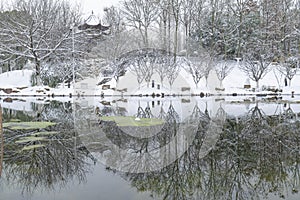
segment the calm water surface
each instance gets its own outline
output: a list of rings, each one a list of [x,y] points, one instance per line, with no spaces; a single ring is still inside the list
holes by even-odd
[[[299,199],[300,179],[300,122],[298,118],[300,106],[296,101],[271,100],[250,98],[243,99],[227,98],[181,98],[164,98],[166,99],[113,98],[99,99],[95,98],[77,99],[72,103],[65,99],[61,101],[37,101],[16,99],[11,102],[2,102],[2,116],[4,124],[4,133],[1,138],[1,145],[5,147],[1,158],[0,199],[10,200],[21,199],[44,199],[48,200],[83,199],[195,199]],[[35,127],[23,122],[34,122],[39,125]],[[151,121],[143,121],[147,117]],[[52,121],[51,125],[44,124]]]

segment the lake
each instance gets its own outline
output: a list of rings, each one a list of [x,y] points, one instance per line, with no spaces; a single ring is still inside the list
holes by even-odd
[[[294,99],[289,97],[223,96],[202,97],[197,96],[155,97],[93,97],[49,99],[39,98],[1,99],[3,127],[1,138],[1,157],[0,199],[10,200],[21,199],[43,200],[118,199],[227,199],[299,199],[300,179],[300,102],[297,95]]]

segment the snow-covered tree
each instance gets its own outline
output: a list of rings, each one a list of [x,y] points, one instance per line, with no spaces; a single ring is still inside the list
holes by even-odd
[[[177,62],[173,62],[171,61],[168,66],[168,72],[167,77],[170,87],[170,91],[172,88],[172,86],[174,82],[178,76],[180,71],[180,66]]]
[[[159,0],[158,10],[159,16],[158,14],[158,19],[160,27],[159,33],[160,32],[159,38],[161,42],[160,48],[170,51],[170,16],[171,14],[170,0],[161,0],[160,2]]]
[[[131,64],[130,67],[130,71],[136,75],[137,81],[139,85],[139,90],[141,85],[141,84],[144,80],[145,78],[145,74],[146,72],[144,68],[142,68],[144,67],[140,65],[140,61],[137,60]]]
[[[35,65],[35,73],[38,85],[40,82],[40,75],[43,63],[50,60],[54,60],[58,57],[69,55],[70,57],[70,48],[64,45],[71,40],[71,25],[77,22],[79,18],[78,11],[66,1],[56,0],[42,0],[44,1],[36,0],[29,1],[23,0],[16,0],[13,8],[11,11],[7,11],[1,14],[0,26],[1,28],[0,32],[1,36],[0,51],[15,57],[30,59]]]
[[[166,56],[161,59],[161,62],[157,63],[156,68],[155,66],[155,71],[158,75],[160,79],[160,82],[163,88],[163,83],[165,78],[167,77],[168,71],[169,70],[167,66],[169,65],[170,61],[169,57]]]
[[[156,22],[159,13],[158,12],[158,8],[157,4],[158,2],[154,0],[125,0],[123,3],[123,8],[122,10],[126,20],[128,26],[130,26],[138,30],[143,38],[144,46],[147,47],[149,46],[149,29],[152,24]]]
[[[111,36],[112,35],[122,32],[125,30],[125,24],[123,18],[124,17],[121,10],[118,8],[114,6],[110,6],[112,7],[108,7],[104,8],[105,16],[104,14],[104,19],[105,23],[107,23],[110,27]]]
[[[151,78],[154,73],[154,65],[155,63],[153,59],[155,58],[150,58],[146,56],[142,58],[132,58],[135,60],[130,61],[130,71],[134,73],[135,74],[140,88],[141,83],[146,80],[147,84],[148,87],[151,80]]]
[[[144,70],[144,77],[146,78],[144,78],[147,84],[147,87],[149,87],[150,82],[153,75],[155,71],[156,62],[156,58],[154,57],[150,57],[146,56],[142,58],[140,58],[140,62],[139,62],[141,66]]]
[[[210,73],[213,68],[213,63],[211,58],[210,58],[206,60],[204,64],[204,75],[206,82],[206,88],[208,85],[208,78]]]
[[[181,18],[180,20],[183,25],[185,30],[184,29],[185,35],[185,44],[186,54],[188,55],[190,51],[189,48],[189,40],[191,33],[193,16],[195,13],[195,7],[196,1],[194,0],[183,0],[182,3],[182,13],[180,18]]]
[[[132,34],[131,32],[127,31],[123,31],[121,32],[115,33],[111,35],[104,40],[100,42],[92,48],[90,53],[91,57],[100,58],[104,59],[110,62],[116,59],[122,55],[135,49],[139,49],[138,42],[139,42],[136,38],[136,34]]]
[[[286,61],[282,62],[279,63],[279,67],[278,69],[289,81],[289,86],[291,86],[291,81],[296,74],[298,70],[298,62],[299,62],[297,58],[295,58],[291,57],[293,58],[288,58]]]
[[[197,88],[198,88],[198,84],[201,79],[205,74],[205,63],[206,61],[200,58],[197,59],[193,58],[190,57],[188,62],[187,63],[186,70],[190,73],[193,78],[193,80]]]
[[[221,88],[223,87],[222,83],[223,81],[229,74],[233,68],[233,65],[230,64],[230,62],[223,60],[219,60],[221,61],[216,62],[215,66],[215,70],[218,78],[220,82],[220,86]]]
[[[269,56],[271,55],[265,55],[261,54],[258,52],[254,53],[252,53],[244,56],[243,61],[243,62],[240,66],[240,70],[244,72],[250,79],[256,82],[256,89],[258,92],[259,88],[259,80],[260,80],[269,72],[269,68],[270,64],[272,61],[272,57]]]

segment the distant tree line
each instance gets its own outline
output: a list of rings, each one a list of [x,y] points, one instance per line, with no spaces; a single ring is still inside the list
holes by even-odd
[[[104,58],[112,60],[129,51],[141,48],[157,48],[172,52],[176,55],[185,56],[195,61],[187,69],[191,74],[196,85],[205,74],[205,69],[214,69],[220,81],[220,87],[222,87],[222,82],[231,70],[230,66],[224,62],[231,59],[241,58],[240,69],[252,80],[256,82],[257,90],[259,86],[259,81],[272,69],[278,69],[290,83],[296,72],[299,65],[300,40],[299,33],[300,5],[299,1],[287,0],[263,0],[259,1],[249,0],[161,0],[123,0],[120,7],[110,7],[105,9],[105,21],[111,25],[111,36],[109,40],[105,40],[101,46],[95,47],[94,52]],[[208,55],[212,59],[204,59]],[[209,68],[205,67],[208,61]]]
[[[260,1],[248,0],[147,0],[123,0],[120,8],[112,7],[105,9],[106,17],[107,22],[112,25],[115,34],[117,35],[124,30],[137,33],[140,37],[140,41],[136,41],[138,47],[157,47],[178,53],[183,51],[186,55],[190,55],[204,48],[218,55],[223,55],[230,58],[239,57],[250,51],[261,51],[271,53],[278,59],[282,59],[282,57],[299,54],[300,46],[299,31],[300,5],[298,1],[288,0],[262,0]]]

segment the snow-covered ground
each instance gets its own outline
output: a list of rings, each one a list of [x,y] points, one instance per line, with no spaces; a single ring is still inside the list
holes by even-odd
[[[145,109],[150,106],[152,114],[157,116],[161,113],[162,109],[167,112],[171,104],[178,113],[181,120],[183,120],[192,113],[196,105],[204,114],[206,107],[210,116],[216,116],[220,109],[224,109],[227,115],[235,117],[244,115],[258,103],[258,106],[268,115],[281,113],[289,107],[296,113],[300,113],[300,94],[300,80],[296,76],[292,81],[292,87],[283,88],[285,94],[281,94],[275,97],[269,96],[258,97],[252,92],[241,87],[247,78],[238,68],[234,68],[228,77],[223,81],[223,85],[227,94],[238,93],[243,94],[238,96],[214,94],[202,98],[199,96],[163,96],[157,97],[147,96],[139,97],[138,94],[148,94],[157,93],[156,88],[148,88],[146,84],[142,84],[140,90],[137,90],[134,97],[124,96],[114,96],[78,97],[76,87],[85,87],[89,84],[96,85],[92,80],[82,81],[77,84],[74,90],[72,84],[70,89],[65,85],[61,85],[56,88],[51,88],[47,86],[30,86],[30,77],[33,72],[29,70],[24,70],[14,71],[7,73],[0,74],[0,84],[2,89],[10,88],[18,92],[7,94],[3,91],[0,91],[0,102],[2,107],[22,111],[32,111],[32,103],[41,104],[48,104],[50,99],[65,102],[78,103],[90,107],[102,109],[105,107],[116,108],[123,108],[127,111],[126,115],[135,116],[139,105]],[[259,84],[269,86],[278,86],[277,80],[270,71]],[[199,87],[192,92],[199,93],[208,90],[205,86],[204,78],[200,83]],[[99,86],[94,86],[91,91],[95,94],[100,95],[102,91]],[[170,88],[161,88],[158,92],[168,94]],[[296,92],[294,96],[290,95],[292,91]],[[254,82],[250,81],[251,86],[255,86]],[[116,94],[112,90],[111,95]],[[270,104],[268,98],[272,99]]]
[[[271,70],[259,81],[259,84],[260,88],[275,88],[282,89],[282,94],[290,95],[293,90],[294,94],[300,94],[300,75],[298,72],[294,77],[291,82],[291,87],[288,86],[284,87],[284,76],[281,75],[275,67],[276,66],[270,66]],[[223,84],[224,89],[225,87],[225,93],[230,94],[234,93],[243,94],[254,94],[253,89],[247,90],[243,88],[244,84],[248,82],[248,80],[252,88],[256,88],[256,82],[253,81],[248,78],[246,74],[241,71],[238,67],[239,66],[235,66],[228,76],[224,79]],[[258,92],[263,94],[263,91]]]
[[[126,96],[122,97],[121,93],[111,90],[106,90],[104,96],[88,97],[78,97],[78,94],[92,94],[101,95],[103,91],[100,86],[97,86],[97,80],[91,79],[84,80],[76,83],[74,90],[72,84],[70,88],[65,85],[61,85],[55,88],[51,88],[47,86],[30,86],[31,70],[19,70],[0,74],[0,81],[1,89],[0,93],[1,107],[23,111],[32,111],[32,103],[43,104],[49,103],[49,100],[55,100],[64,102],[68,101],[77,103],[90,107],[102,109],[106,106],[112,108],[120,107],[126,110],[126,115],[135,116],[139,105],[145,109],[149,106],[153,115],[158,116],[163,109],[166,113],[172,103],[181,120],[183,120],[192,113],[196,105],[204,113],[206,108],[210,116],[216,116],[220,109],[223,109],[227,115],[234,117],[242,116],[248,113],[257,103],[264,113],[268,115],[278,114],[283,112],[289,107],[296,113],[300,113],[300,79],[298,74],[293,78],[291,87],[282,87],[284,81],[282,76],[276,78],[274,71],[271,70],[260,82],[260,87],[273,87],[283,89],[283,92],[275,97],[269,96],[258,97],[251,89],[244,89],[243,87],[246,82],[250,83],[252,89],[256,86],[255,82],[247,79],[247,77],[236,65],[229,75],[224,79],[223,83],[224,91],[212,91],[213,87],[205,87],[206,83],[204,78],[199,82],[199,87],[191,90],[194,94],[209,93],[210,95],[204,97],[184,95],[151,97],[151,94],[162,94],[160,93],[170,94],[170,89],[162,87],[158,90],[155,88],[149,88],[147,84],[143,84],[134,93],[135,97]],[[182,73],[181,76],[185,78],[192,85],[194,84],[187,74]],[[5,89],[11,89],[16,92],[8,94],[3,91]],[[212,76],[207,83],[215,82],[217,78]],[[232,96],[233,93],[242,94],[237,96]],[[150,94],[149,96],[138,97],[141,95]],[[117,94],[119,96],[108,96],[106,94],[113,95]]]
[[[262,88],[275,88],[282,89],[281,95],[285,96],[292,99],[292,92],[295,96],[300,94],[300,74],[296,74],[291,82],[291,86],[283,87],[284,83],[284,77],[277,72],[275,67],[271,66],[272,69],[260,80],[259,84],[261,88],[259,92],[254,92],[252,89],[256,87],[256,83],[248,78],[246,74],[241,71],[236,63],[233,63],[233,68],[229,75],[224,79],[222,83],[224,90],[218,91],[214,89],[220,85],[213,70],[208,80],[208,86],[206,86],[206,82],[204,78],[201,79],[197,88],[192,79],[192,77],[186,72],[180,74],[180,79],[184,80],[191,86],[191,90],[187,92],[182,92],[177,89],[178,93],[171,91],[169,86],[157,88],[150,88],[143,82],[140,87],[136,86],[133,93],[124,93],[130,95],[163,94],[161,93],[167,94],[186,95],[195,94],[199,95],[201,93],[213,95],[231,95],[235,93],[239,95],[254,95],[258,93],[262,94],[271,93],[263,90]],[[70,88],[61,85],[55,88],[51,88],[47,86],[37,86],[31,87],[30,81],[33,70],[14,70],[16,71],[7,72],[0,74],[0,96],[8,97],[23,96],[43,96],[47,97],[70,96],[75,96],[84,94],[95,95],[122,95],[122,92],[110,89],[108,90],[102,90],[102,86],[97,86],[97,81],[85,80],[76,83],[75,89],[73,89],[72,83]],[[115,87],[116,83],[113,78],[108,84],[111,84],[111,88]],[[251,89],[245,89],[244,86],[246,83],[251,85]],[[7,92],[7,88],[13,91],[13,93]],[[126,83],[121,83],[124,88]]]
[[[32,74],[35,73],[31,70],[17,70],[13,71],[7,72],[0,74],[0,96],[6,97],[25,96],[46,96],[44,97],[51,96],[67,96],[71,94],[73,94],[73,87],[69,88],[66,86],[60,86],[56,88],[51,88],[47,86],[31,86],[31,82],[30,82]],[[9,89],[13,91],[12,93],[6,91],[4,90],[9,90]]]
[[[7,72],[0,74],[0,88],[19,88],[28,87],[31,85],[30,82],[31,76],[33,72],[32,70],[17,70],[13,71]]]

